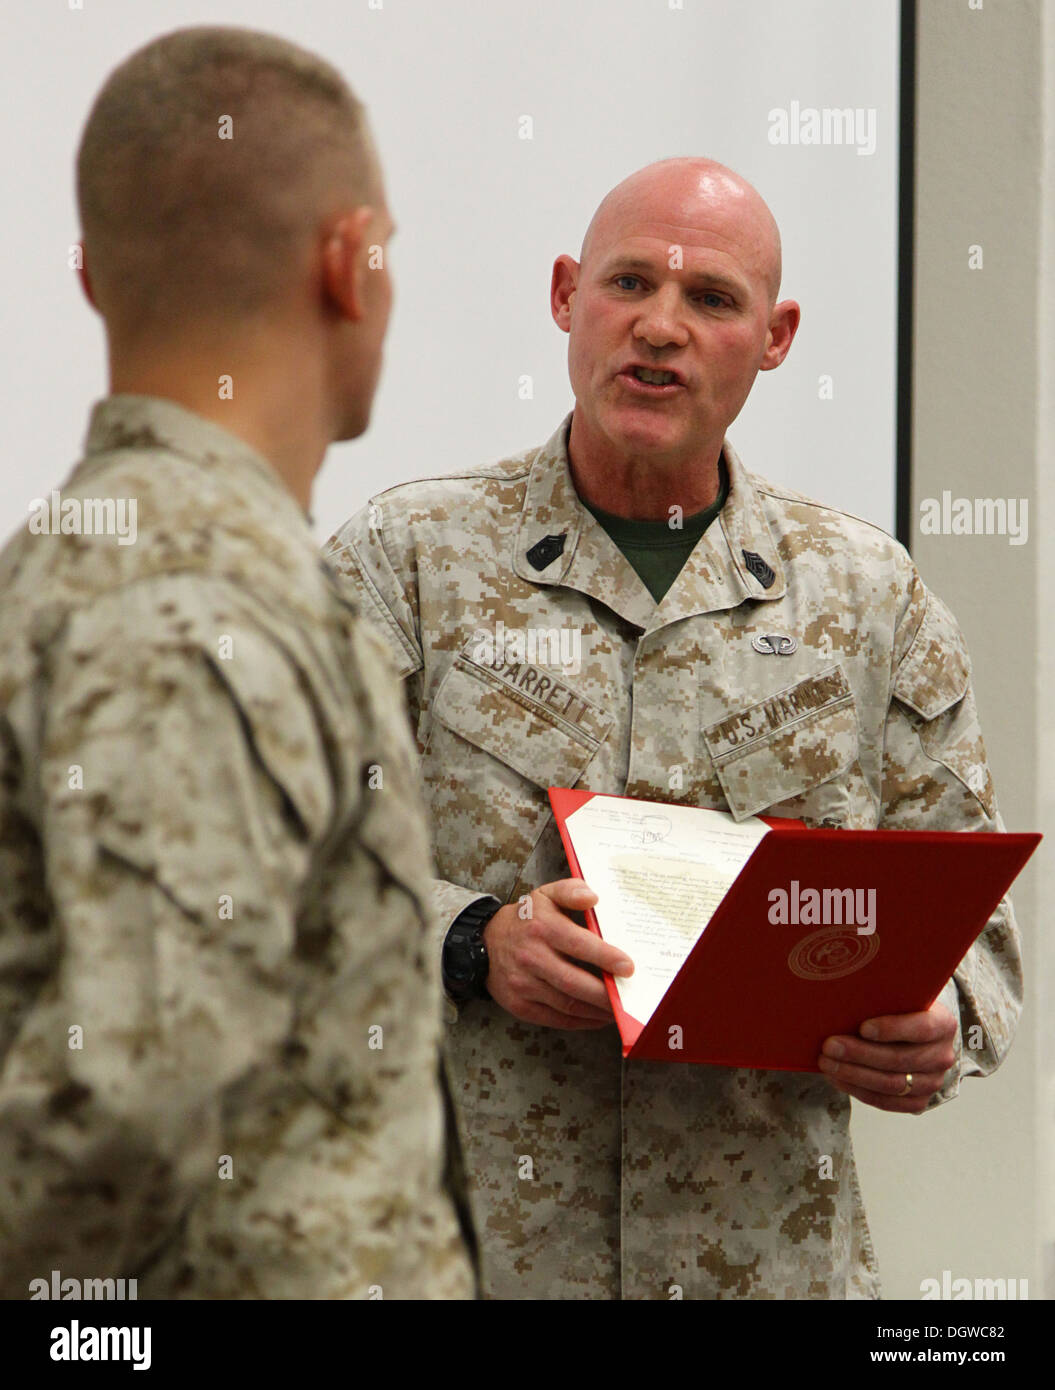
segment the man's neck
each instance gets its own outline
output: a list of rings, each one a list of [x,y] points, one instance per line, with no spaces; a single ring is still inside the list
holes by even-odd
[[[133,354],[121,358],[111,353],[110,393],[155,396],[177,403],[235,435],[267,460],[306,513],[309,509],[313,481],[322,464],[331,437],[323,421],[322,381],[310,381],[294,359],[280,364],[262,361],[253,355],[215,348],[194,348],[155,357]]]
[[[714,503],[719,494],[722,439],[711,447],[695,452],[692,458],[655,459],[621,452],[589,438],[585,430],[576,431],[577,414],[573,416],[568,443],[569,466],[576,491],[582,500],[609,514],[630,519],[668,521],[675,506],[683,517],[704,511]]]

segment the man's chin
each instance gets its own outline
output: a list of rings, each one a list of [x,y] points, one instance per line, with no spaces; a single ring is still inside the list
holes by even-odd
[[[639,453],[672,454],[688,446],[690,442],[684,421],[664,416],[662,412],[653,408],[641,409],[620,409],[610,413],[605,423],[608,436],[621,447]]]
[[[370,412],[368,411],[364,414],[357,415],[343,421],[333,442],[349,442],[362,436],[366,431],[370,422]]]

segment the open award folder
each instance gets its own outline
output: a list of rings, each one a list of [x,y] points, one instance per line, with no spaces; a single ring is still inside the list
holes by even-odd
[[[737,823],[728,812],[551,787],[549,795],[572,875],[584,879],[599,897],[596,907],[585,912],[588,927],[631,957],[636,969],[630,978],[604,977],[626,1058],[815,1072],[822,1042],[831,1034],[854,1034],[868,1017],[926,1010],[932,1004],[1041,839],[1040,834],[813,829],[790,819],[752,817]]]

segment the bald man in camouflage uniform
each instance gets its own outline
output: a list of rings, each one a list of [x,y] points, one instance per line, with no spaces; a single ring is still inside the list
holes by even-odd
[[[878,528],[748,473],[725,435],[757,374],[782,362],[800,319],[796,303],[779,302],[779,238],[767,208],[745,181],[710,161],[677,159],[638,172],[606,198],[586,235],[581,264],[564,255],[553,268],[552,315],[569,336],[575,409],[545,444],[488,467],[392,488],[337,533],[329,553],[386,639],[406,682],[432,815],[446,984],[459,1009],[450,1040],[491,1297],[876,1298],[879,1278],[858,1186],[849,1132],[850,1096],[885,1110],[915,1114],[955,1096],[963,1076],[989,1074],[1007,1054],[1021,1005],[1018,935],[1006,900],[929,1011],[862,1022],[861,1036],[827,1039],[816,1074],[623,1061],[597,967],[625,974],[627,960],[568,914],[596,899],[568,870],[545,793],[550,784],[674,801],[731,812],[799,817],[812,826],[990,831],[1001,829],[977,721],[963,637],[947,607],[926,589],[906,551]],[[582,664],[555,641],[578,634]]]
[[[428,940],[430,868],[418,777],[390,660],[317,553],[305,508],[327,442],[365,429],[391,297],[384,273],[366,270],[368,252],[393,230],[361,110],[337,73],[308,53],[263,35],[208,29],[169,36],[133,56],[104,87],[85,132],[79,168],[88,294],[108,320],[114,393],[93,408],[84,457],[61,488],[61,505],[13,540],[0,558],[0,1265],[0,1297],[27,1298],[34,1279],[135,1279],[139,1298],[451,1298],[472,1296],[475,1285],[440,1060],[441,968]],[[208,250],[188,283],[168,284],[149,244],[131,261],[129,219],[166,254],[165,185],[137,206],[156,166],[165,180],[171,121],[183,143],[183,176],[205,202],[213,156],[227,161],[217,187],[238,218],[265,179],[283,192],[300,178],[301,136],[331,127],[333,165],[320,156],[332,218],[322,229],[310,181],[285,232],[310,269],[311,295],[266,296],[267,331],[241,340],[246,296],[268,280],[258,238],[241,252],[242,280],[217,277],[215,320],[196,302]],[[158,277],[142,314],[164,314],[147,336],[130,335],[138,276]],[[329,383],[325,397],[280,385],[291,358]],[[236,144],[216,145],[214,110],[235,111]],[[209,242],[240,235],[214,207]],[[232,371],[238,405],[217,400],[216,379]],[[97,523],[135,516],[119,536]],[[275,119],[293,134],[287,146],[267,128]],[[277,274],[293,283],[290,262],[279,253]]]

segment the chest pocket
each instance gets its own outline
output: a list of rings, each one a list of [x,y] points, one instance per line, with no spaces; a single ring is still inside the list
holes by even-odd
[[[861,826],[870,823],[857,814],[858,802],[869,802],[858,764],[858,722],[853,692],[841,666],[834,665],[704,729],[704,739],[732,815],[738,821],[778,805],[782,814],[816,824]]]
[[[614,717],[577,694],[569,686],[543,674],[537,684],[545,679],[547,699],[534,698],[491,670],[459,655],[440,684],[431,710],[436,723],[541,788],[575,785],[611,729]],[[467,775],[474,780],[482,770],[478,758],[469,754]],[[427,752],[437,756],[437,731],[434,725]],[[451,766],[445,771],[458,775]]]
[[[571,787],[579,781],[611,729],[615,717],[574,693],[569,686],[542,673],[544,699],[538,698],[541,679],[534,682],[534,698],[489,669],[462,656],[457,657],[440,684],[432,705],[432,723],[423,763],[439,874],[449,880],[470,885],[506,901],[552,816],[545,790],[549,785]]]

